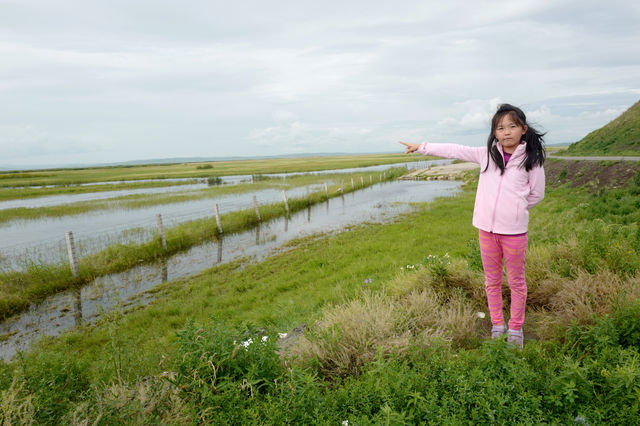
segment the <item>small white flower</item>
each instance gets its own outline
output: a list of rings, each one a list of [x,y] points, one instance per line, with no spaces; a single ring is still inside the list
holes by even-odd
[[[348,420],[344,420],[342,423],[343,426],[348,426],[349,424]]]
[[[266,336],[262,336],[262,342],[266,342],[268,340],[268,336],[264,335]]]
[[[241,343],[242,346],[246,348],[251,344],[253,343],[253,341],[250,337],[248,340]]]
[[[286,333],[278,333],[280,339],[281,338],[286,338],[288,334]]]
[[[476,315],[477,317],[482,319],[485,318],[485,313],[483,312],[477,312]]]

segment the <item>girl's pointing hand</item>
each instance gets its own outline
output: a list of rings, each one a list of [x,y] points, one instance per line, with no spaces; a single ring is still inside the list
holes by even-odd
[[[399,143],[405,146],[405,154],[408,154],[414,152],[419,148],[420,144],[413,144],[402,142],[400,141]]]

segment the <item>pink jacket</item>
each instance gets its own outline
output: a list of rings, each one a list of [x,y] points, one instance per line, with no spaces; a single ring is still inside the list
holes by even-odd
[[[491,163],[486,172],[482,172],[487,165],[487,147],[472,147],[455,144],[444,144],[422,143],[417,151],[423,154],[458,159],[479,164],[481,168],[475,202],[472,225],[482,230],[499,234],[519,234],[527,232],[529,217],[528,210],[542,200],[544,196],[545,184],[544,168],[537,166],[533,167],[528,173],[520,164],[525,155],[525,144],[520,144],[515,150],[505,168],[504,174],[500,175],[500,170],[489,157]],[[502,155],[502,146],[498,144],[498,149]]]

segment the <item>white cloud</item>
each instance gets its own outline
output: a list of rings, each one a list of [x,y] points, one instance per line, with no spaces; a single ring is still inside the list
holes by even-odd
[[[0,1],[0,130],[5,129],[0,141],[1,165],[39,163],[42,159],[29,153],[66,152],[67,161],[117,161],[156,157],[251,155],[262,150],[274,155],[295,152],[345,152],[394,151],[398,140],[436,140],[484,145],[491,117],[500,101],[521,106],[530,120],[549,130],[548,143],[577,140],[638,100],[640,67],[640,10],[631,3],[613,0],[603,9],[597,1],[517,2],[506,3],[495,0],[435,2],[412,1],[397,3],[370,1],[306,3],[290,7],[290,2],[191,2],[188,7],[178,1],[87,2]],[[21,148],[13,147],[8,140],[19,140]]]

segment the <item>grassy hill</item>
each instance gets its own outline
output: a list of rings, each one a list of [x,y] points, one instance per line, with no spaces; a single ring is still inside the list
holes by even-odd
[[[640,155],[640,100],[621,115],[601,128],[590,133],[581,140],[571,145],[568,149],[566,153],[570,155]]]

